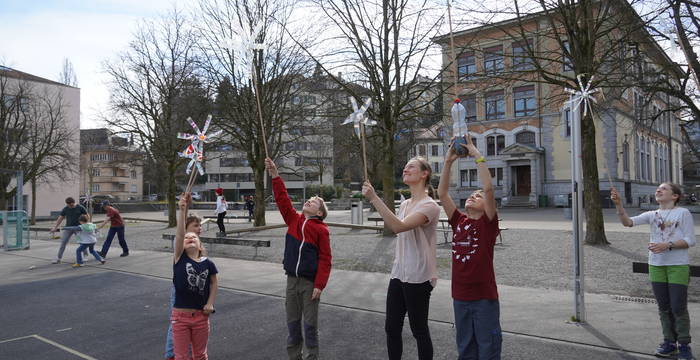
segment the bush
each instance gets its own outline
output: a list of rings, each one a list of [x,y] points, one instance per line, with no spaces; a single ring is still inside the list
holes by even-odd
[[[321,197],[326,201],[333,200],[336,196],[337,188],[331,185],[306,185],[306,191],[307,197],[311,197],[317,195]]]

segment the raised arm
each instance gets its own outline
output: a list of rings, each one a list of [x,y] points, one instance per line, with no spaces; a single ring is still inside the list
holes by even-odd
[[[479,179],[482,185],[482,189],[484,193],[484,211],[490,221],[492,220],[496,214],[496,206],[495,195],[491,175],[483,157],[474,144],[472,143],[471,136],[465,136],[467,144],[465,146],[468,150],[468,156],[473,157],[477,165]]]
[[[633,223],[632,219],[627,215],[621,203],[621,199],[617,190],[614,187],[610,189],[610,196],[616,207],[616,211],[619,219],[622,224],[627,227],[632,227]]]
[[[184,243],[185,229],[188,210],[189,205],[191,201],[191,193],[182,193],[180,199],[178,203],[179,212],[177,220],[177,226],[174,244],[174,251],[173,262],[176,263],[179,261],[180,257],[183,253],[184,249]]]
[[[270,158],[265,158],[265,165],[272,179],[273,192],[277,206],[286,224],[289,224],[298,214],[294,208],[288,195],[286,187],[283,180],[279,176],[276,166]]]
[[[401,220],[385,205],[381,198],[378,197],[369,181],[365,181],[362,191],[363,194],[377,210],[383,219],[385,224],[393,233],[399,233],[411,230],[430,221],[426,216],[421,213],[415,213],[408,216],[403,220]]]
[[[445,157],[445,160],[437,191],[440,200],[448,218],[451,218],[456,208],[456,206],[453,200],[449,195],[449,186],[451,171],[451,167],[454,161],[458,159],[458,155],[453,148],[454,140],[450,145],[447,153]]]

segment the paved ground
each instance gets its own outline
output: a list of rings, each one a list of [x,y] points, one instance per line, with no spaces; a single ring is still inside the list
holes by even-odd
[[[13,325],[0,327],[0,354],[3,359],[49,360],[90,359],[158,359],[161,355],[167,323],[169,280],[155,276],[144,276],[100,266],[73,269],[66,265],[50,265],[46,259],[27,257],[23,253],[0,254],[2,277],[0,283],[0,301],[8,311],[0,312],[0,323]],[[284,300],[278,296],[239,291],[224,287],[216,301],[217,313],[212,316],[212,333],[210,337],[209,354],[211,359],[285,359]],[[323,359],[385,359],[383,314],[372,310],[325,304],[320,309],[320,323]],[[639,354],[613,351],[600,346],[592,346],[522,334],[504,333],[503,359],[644,359],[650,357]],[[455,359],[454,330],[446,321],[433,320],[430,325],[435,349],[435,359]],[[405,359],[416,358],[415,346],[409,331],[404,329]],[[154,253],[136,252],[135,256],[139,262],[147,262]],[[216,259],[217,263],[233,260]]]

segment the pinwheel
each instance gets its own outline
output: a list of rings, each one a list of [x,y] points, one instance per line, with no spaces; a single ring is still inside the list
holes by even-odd
[[[466,111],[465,107],[461,104],[461,100],[458,98],[454,100],[454,102],[451,111],[451,115],[453,122],[453,133],[454,139],[453,146],[456,153],[460,155],[465,155],[466,149],[460,145],[462,144],[466,144],[466,140],[464,137],[467,129],[465,121],[466,117]]]
[[[580,74],[576,77],[579,85],[579,90],[577,90],[566,88],[565,91],[571,94],[571,98],[568,102],[571,107],[572,113],[579,110],[578,109],[583,102],[584,107],[583,111],[584,111],[583,115],[586,116],[588,111],[591,107],[590,101],[597,103],[596,99],[592,95],[599,90],[597,89],[590,89],[593,81],[593,76],[589,79],[588,83],[584,86],[582,78],[584,76]]]
[[[355,134],[361,141],[362,145],[362,149],[364,170],[364,179],[368,181],[366,152],[365,135],[365,126],[373,126],[377,124],[376,121],[368,119],[365,113],[371,104],[371,98],[367,98],[361,108],[358,108],[358,104],[354,98],[350,96],[350,100],[354,111],[346,119],[341,125],[344,125],[352,123],[354,128]]]
[[[262,108],[260,100],[260,92],[258,84],[257,74],[255,70],[255,51],[263,51],[266,47],[264,42],[256,42],[260,36],[262,31],[264,22],[260,21],[250,31],[246,31],[242,27],[235,23],[231,25],[232,30],[239,38],[234,38],[226,39],[223,46],[234,53],[238,53],[240,62],[243,66],[244,70],[243,72],[245,76],[252,79],[254,87],[264,149],[267,158],[269,157],[264,126],[264,122],[262,116]]]
[[[199,172],[200,175],[204,175],[204,170],[200,164],[203,160],[204,144],[208,143],[221,134],[222,130],[216,131],[211,134],[207,134],[211,121],[212,117],[210,114],[206,120],[203,128],[201,131],[195,122],[189,116],[187,119],[196,134],[182,133],[178,133],[177,138],[185,140],[190,140],[191,142],[183,152],[177,153],[181,157],[191,159],[186,169],[186,174],[191,174],[186,188],[186,192],[190,192],[193,185],[196,173]],[[197,172],[192,171],[191,169],[196,166],[197,168]]]

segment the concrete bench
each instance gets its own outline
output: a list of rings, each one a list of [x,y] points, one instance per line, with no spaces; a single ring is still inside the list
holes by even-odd
[[[228,215],[224,217],[225,223],[230,223],[229,219],[230,220],[235,219],[244,219],[249,221],[247,222],[251,222],[252,218],[248,216],[230,215]],[[218,218],[217,216],[207,215],[201,217],[206,220],[210,220],[210,221],[207,225],[207,232],[209,229],[210,223],[215,223]]]
[[[633,268],[633,273],[647,273],[649,272],[648,263],[636,262],[632,262]],[[690,276],[693,277],[700,277],[700,266],[690,265]]]
[[[200,241],[204,243],[210,244],[210,252],[212,252],[211,245],[216,244],[246,246],[255,247],[255,256],[257,257],[259,247],[270,247],[270,241],[266,240],[258,240],[238,238],[218,237],[200,237]],[[163,240],[171,240],[171,248],[175,247],[174,246],[175,234],[162,234]]]
[[[272,225],[261,226],[255,227],[244,228],[240,229],[228,230],[226,232],[227,235],[232,234],[239,234],[244,233],[261,231],[268,230],[283,228],[285,228],[288,226],[285,224],[274,224]]]

